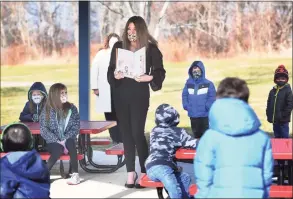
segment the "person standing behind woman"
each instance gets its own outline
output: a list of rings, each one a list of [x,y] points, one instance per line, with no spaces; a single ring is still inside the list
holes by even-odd
[[[104,48],[100,49],[96,55],[93,61],[93,65],[91,69],[91,88],[96,96],[96,111],[99,113],[104,113],[107,121],[117,121],[116,113],[114,107],[112,94],[110,86],[107,80],[107,74],[110,58],[112,48],[115,43],[121,39],[116,33],[112,33],[107,36],[105,41]],[[114,143],[121,143],[122,141],[118,126],[116,126],[109,129],[110,136]]]
[[[70,162],[72,169],[73,174],[67,183],[71,185],[75,185],[80,183],[80,180],[78,172],[78,165],[76,145],[76,137],[79,133],[80,129],[80,117],[77,109],[75,105],[67,101],[67,90],[66,86],[60,83],[56,83],[50,87],[48,99],[45,107],[41,115],[40,120],[40,134],[45,140],[47,144],[47,149],[51,156],[50,157],[47,163],[49,171],[53,166],[62,154],[66,154],[69,153],[70,158]]]
[[[122,134],[122,138],[124,146],[124,153],[126,162],[126,166],[128,174],[127,181],[125,185],[128,188],[142,188],[139,183],[135,184],[138,177],[135,171],[135,148],[137,149],[141,170],[141,177],[143,177],[146,172],[144,164],[148,156],[148,148],[146,139],[144,133],[145,124],[149,105],[150,92],[149,89],[149,83],[153,91],[161,90],[165,75],[165,71],[163,65],[162,54],[157,46],[157,41],[150,35],[146,24],[143,18],[139,16],[133,16],[127,21],[122,38],[122,42],[115,43],[112,49],[110,63],[108,71],[108,80],[113,90],[114,103],[118,120],[118,125]],[[116,71],[116,49],[121,48],[134,52],[143,47],[146,47],[146,73],[134,79],[124,77],[122,73]]]

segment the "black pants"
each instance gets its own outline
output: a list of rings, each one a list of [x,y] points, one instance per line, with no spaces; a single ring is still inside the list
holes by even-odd
[[[111,138],[113,142],[120,143],[122,142],[122,140],[120,132],[118,125],[117,123],[117,126],[115,126],[109,129],[109,133]],[[116,113],[112,107],[112,112],[109,113],[105,113],[105,117],[107,121],[117,121]]]
[[[144,101],[128,102],[122,103],[124,102],[119,102],[115,103],[115,105],[117,116],[119,129],[122,134],[122,138],[124,147],[124,152],[126,164],[127,172],[131,172],[135,171],[135,147],[138,153],[141,170],[142,173],[146,173],[146,170],[144,164],[148,156],[148,147],[144,132],[146,119],[149,105],[149,100]]]
[[[209,122],[208,117],[200,117],[198,118],[190,118],[191,122],[191,126],[192,130],[193,133],[195,138],[199,139],[209,127]]]
[[[62,145],[58,143],[48,143],[47,145],[47,149],[51,156],[50,157],[47,164],[49,170],[51,170],[53,166],[57,161],[63,153],[64,149]],[[75,139],[71,138],[69,139],[67,139],[65,145],[68,151],[70,158],[70,163],[72,168],[72,172],[74,173],[78,173],[78,164],[77,155],[76,144]]]

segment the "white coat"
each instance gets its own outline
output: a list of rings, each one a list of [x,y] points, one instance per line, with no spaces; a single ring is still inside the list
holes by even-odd
[[[99,91],[99,96],[96,96],[96,112],[99,113],[111,112],[111,95],[110,86],[107,79],[107,73],[109,65],[111,52],[111,51],[110,47],[109,49],[103,49],[98,52],[94,58],[91,69],[91,75],[90,73],[91,79],[91,89],[98,89]]]

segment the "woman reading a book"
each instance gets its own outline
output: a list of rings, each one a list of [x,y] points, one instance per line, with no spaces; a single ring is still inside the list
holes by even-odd
[[[161,90],[165,75],[165,71],[163,65],[162,55],[157,45],[157,41],[150,35],[146,24],[143,18],[139,16],[132,16],[127,22],[123,34],[121,42],[116,42],[113,47],[108,72],[108,80],[113,90],[114,103],[118,121],[118,125],[122,134],[122,139],[124,146],[124,153],[126,162],[127,174],[127,181],[125,185],[128,188],[142,188],[137,182],[138,176],[135,170],[135,149],[137,149],[141,170],[141,178],[146,172],[144,164],[146,159],[148,156],[148,147],[144,132],[145,125],[149,104],[150,95],[149,84],[153,91]],[[133,76],[125,74],[125,66],[127,66],[129,73],[134,74]],[[141,64],[145,67],[141,70]],[[143,56],[141,60],[140,56]]]
[[[113,121],[117,121],[116,113],[114,107],[113,102],[113,98],[111,95],[111,91],[110,86],[107,80],[107,74],[110,58],[112,48],[115,43],[121,39],[116,33],[112,33],[107,36],[105,40],[104,47],[100,49],[94,58],[91,70],[91,88],[96,96],[96,111],[99,113],[104,113],[106,120]],[[116,126],[109,129],[110,136],[114,144],[115,143],[121,143],[122,141],[118,126]]]

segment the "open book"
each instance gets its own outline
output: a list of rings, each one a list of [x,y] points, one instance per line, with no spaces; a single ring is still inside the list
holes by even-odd
[[[132,78],[136,78],[134,77],[139,76],[145,74],[146,70],[146,48],[144,47],[134,52],[127,50],[118,48],[116,54],[117,59],[116,68],[115,72],[121,72],[123,73],[125,77]]]

